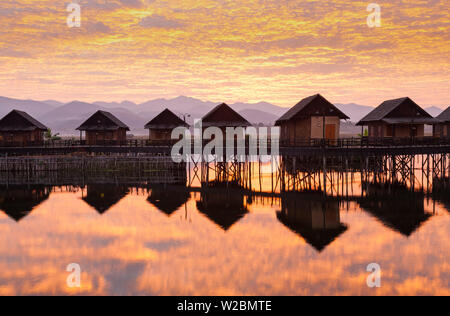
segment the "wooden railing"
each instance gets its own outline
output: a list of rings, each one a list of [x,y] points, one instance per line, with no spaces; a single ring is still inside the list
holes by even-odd
[[[423,137],[405,138],[379,138],[359,137],[357,138],[343,138],[334,140],[324,139],[311,139],[292,142],[293,141],[280,141],[280,147],[319,147],[342,148],[357,148],[380,147],[401,147],[424,146],[437,146],[450,145],[450,138]]]
[[[294,141],[287,141],[281,140],[274,143],[268,139],[267,144],[268,148],[275,147],[291,147],[320,148],[357,148],[380,147],[401,147],[424,146],[439,146],[450,145],[450,138],[434,137],[398,138],[378,138],[360,137],[358,138],[342,138],[334,140],[322,139],[310,139]],[[14,147],[21,148],[25,147],[56,148],[94,147],[151,147],[171,147],[178,141],[152,141],[144,139],[129,139],[123,142],[111,141],[99,141],[94,145],[87,145],[85,140],[68,139],[63,140],[38,142],[17,143],[0,141],[0,147]],[[246,139],[246,148],[249,148],[249,141]],[[210,141],[203,141],[204,146]],[[194,148],[194,140],[191,147]]]

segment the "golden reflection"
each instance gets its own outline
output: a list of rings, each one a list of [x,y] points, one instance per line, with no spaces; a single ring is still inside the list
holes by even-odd
[[[6,214],[0,213],[0,228],[2,235],[0,242],[0,294],[89,294],[224,295],[365,294],[369,295],[398,294],[412,295],[421,294],[450,295],[446,277],[449,273],[448,256],[448,228],[450,217],[446,209],[439,203],[426,204],[427,209],[434,208],[434,215],[408,239],[380,223],[361,209],[358,202],[337,203],[333,201],[322,202],[309,197],[303,199],[253,198],[250,205],[245,195],[229,196],[213,193],[207,196],[193,192],[185,207],[179,203],[170,204],[171,218],[148,201],[149,195],[145,190],[135,189],[109,207],[109,211],[100,217],[94,208],[81,200],[83,192],[71,192],[63,188],[52,193],[44,203],[37,205],[29,216],[18,224],[8,218]],[[228,209],[245,210],[245,217],[237,221],[234,214],[221,214],[230,218],[224,221],[206,216],[197,210],[197,202],[221,201]],[[374,261],[382,265],[382,288],[374,290],[366,287],[366,266]],[[66,265],[75,262],[82,266],[82,288],[72,290],[66,286]],[[157,205],[167,197],[154,189]],[[349,228],[342,234],[332,234],[332,238],[327,237],[329,231],[341,231],[344,227]],[[277,219],[277,212],[289,225],[289,229]],[[319,232],[318,239],[304,233],[305,229],[311,233]],[[303,239],[291,232],[292,228],[302,234]],[[232,229],[225,231],[219,223],[226,227],[233,223]],[[211,219],[219,225],[211,226]],[[325,246],[320,253],[315,249]]]

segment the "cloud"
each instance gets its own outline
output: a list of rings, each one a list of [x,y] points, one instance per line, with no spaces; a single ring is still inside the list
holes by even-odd
[[[89,23],[86,25],[86,29],[89,33],[93,34],[94,33],[100,33],[107,34],[112,32],[111,28],[103,23],[103,22],[98,21],[100,22]]]
[[[24,51],[17,50],[8,48],[0,48],[0,57],[8,57],[23,58],[27,58],[31,56],[28,52]]]
[[[176,20],[172,20],[160,15],[151,15],[153,16],[148,16],[143,18],[139,23],[140,26],[146,28],[155,28],[170,29],[179,28],[183,26],[183,23],[180,22]]]
[[[77,0],[82,8],[82,28],[67,28],[65,7],[71,0],[60,2],[49,0],[2,0],[0,7],[0,95],[35,98],[36,94],[51,99],[77,99],[81,93],[88,98],[113,100],[122,99],[144,101],[150,98],[169,97],[185,94],[204,99],[257,102],[263,100],[286,106],[303,96],[321,91],[329,98],[341,103],[378,104],[382,98],[409,95],[420,103],[441,104],[449,100],[450,38],[448,15],[448,0],[412,0],[408,1],[394,0],[382,4],[382,28],[367,28],[367,4],[348,0],[325,1],[259,0],[233,1],[225,0]],[[13,79],[17,70],[56,82],[45,86],[22,79]],[[80,82],[80,90],[68,90],[65,83]],[[105,76],[83,74],[80,70],[96,74],[108,71]],[[119,84],[113,89],[105,89],[104,84]]]

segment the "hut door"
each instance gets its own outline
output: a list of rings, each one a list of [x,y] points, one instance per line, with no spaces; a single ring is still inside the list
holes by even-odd
[[[333,140],[337,139],[336,138],[336,126],[333,124],[327,124],[325,130],[325,135],[326,139]]]

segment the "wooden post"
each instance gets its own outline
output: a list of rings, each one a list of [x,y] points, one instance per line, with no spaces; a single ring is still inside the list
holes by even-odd
[[[325,197],[327,194],[327,166],[326,157],[327,156],[323,155],[323,193]]]

